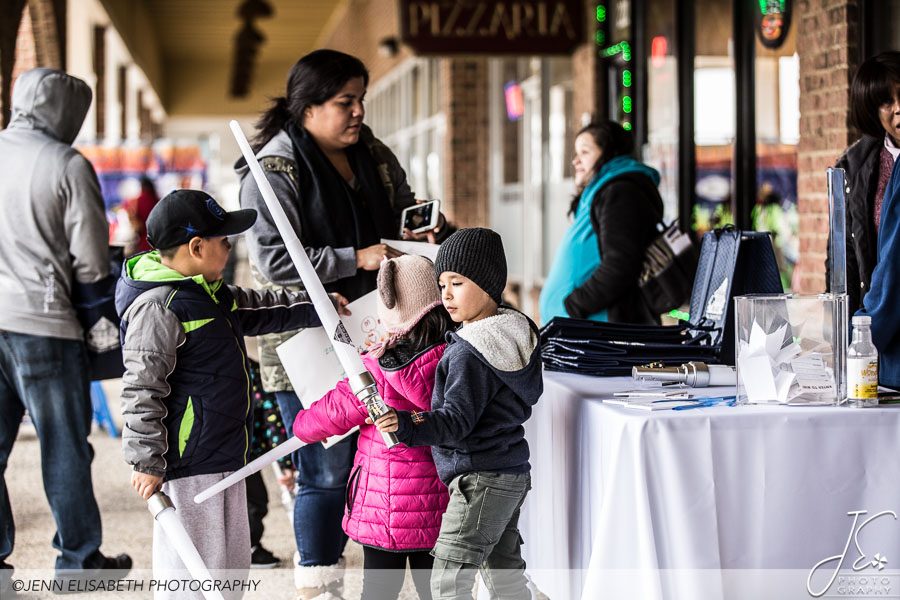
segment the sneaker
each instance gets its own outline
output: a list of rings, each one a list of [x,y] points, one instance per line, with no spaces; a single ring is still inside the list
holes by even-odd
[[[86,591],[87,582],[98,580],[116,580],[123,579],[129,572],[132,567],[132,560],[130,556],[124,553],[114,556],[106,556],[98,551],[91,561],[95,566],[83,569],[63,570],[57,570],[53,581],[61,583],[53,587],[53,594],[68,594]]]
[[[258,569],[269,569],[277,567],[282,562],[268,550],[260,545],[251,548],[251,568]]]

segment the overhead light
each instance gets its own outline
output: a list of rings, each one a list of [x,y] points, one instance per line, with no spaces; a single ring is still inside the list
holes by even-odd
[[[385,58],[392,58],[397,55],[399,48],[399,44],[397,38],[393,37],[388,37],[379,41],[378,46],[378,54]]]
[[[245,0],[238,8],[237,15],[242,21],[242,25],[235,37],[235,45],[229,91],[230,95],[237,98],[245,97],[249,94],[253,73],[260,47],[265,41],[265,36],[254,25],[254,20],[258,18],[270,18],[275,14],[271,5],[265,0]]]

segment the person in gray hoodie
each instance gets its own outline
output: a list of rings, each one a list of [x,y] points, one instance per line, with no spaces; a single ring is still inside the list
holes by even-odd
[[[501,307],[501,295],[506,282],[506,262],[500,235],[486,228],[459,229],[441,245],[435,264],[444,307],[461,328],[448,334],[448,346],[437,368],[431,411],[419,413],[393,410],[375,423],[381,431],[396,432],[399,441],[409,446],[430,445],[438,474],[450,490],[450,498],[435,546],[431,585],[434,599],[470,598],[478,568],[493,598],[528,598],[517,521],[530,485],[529,449],[523,426],[543,391],[537,327],[528,317],[512,309]]]
[[[52,544],[59,552],[55,562],[58,579],[98,569],[131,569],[131,559],[124,554],[108,558],[101,553],[101,518],[92,487],[91,466],[93,451],[88,441],[92,414],[85,343],[71,298],[73,285],[94,283],[108,276],[108,228],[98,181],[91,164],[71,146],[91,104],[91,90],[85,82],[59,71],[41,68],[23,73],[15,83],[10,126],[0,133],[0,260],[0,567],[9,567],[5,561],[13,550],[15,530],[8,492],[3,474],[25,409],[33,421],[40,443],[43,484],[58,529]]]

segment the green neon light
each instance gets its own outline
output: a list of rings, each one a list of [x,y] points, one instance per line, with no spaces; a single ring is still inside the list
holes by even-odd
[[[626,95],[622,97],[622,109],[624,113],[629,114],[632,112],[632,100],[630,96]]]
[[[632,83],[632,75],[630,70],[627,69],[622,71],[622,83],[623,87],[631,87]]]
[[[689,313],[676,309],[669,312],[667,315],[675,319],[683,321],[689,321],[690,317]]]
[[[603,23],[606,19],[606,9],[604,5],[598,4],[596,8],[596,18],[597,22]]]
[[[595,35],[595,43],[598,45],[603,45],[606,41],[604,32],[602,31],[597,31]]]
[[[772,13],[773,11],[783,13],[785,12],[785,8],[786,0],[759,0],[759,10],[762,15],[766,15]],[[774,6],[777,1],[778,7]]]
[[[619,43],[601,50],[601,54],[605,57],[611,57],[624,51],[623,45],[627,45],[627,42],[621,42]]]
[[[632,129],[632,125],[631,123],[626,121],[626,122],[623,123],[623,129],[627,131],[631,131]]]
[[[626,41],[621,42],[622,48],[622,54],[623,60],[627,61],[631,61],[631,45]]]

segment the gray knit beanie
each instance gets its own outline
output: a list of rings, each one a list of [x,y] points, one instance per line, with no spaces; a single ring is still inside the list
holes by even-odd
[[[434,266],[435,274],[438,278],[441,273],[448,271],[460,274],[471,280],[490,296],[498,305],[502,303],[502,293],[506,285],[507,267],[505,255],[500,235],[488,228],[468,228],[459,230],[447,238],[440,246]]]

